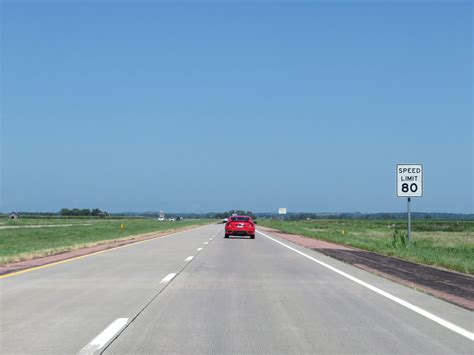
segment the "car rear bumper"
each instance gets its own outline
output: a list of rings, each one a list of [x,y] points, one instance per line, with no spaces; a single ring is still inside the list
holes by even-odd
[[[242,236],[254,235],[255,233],[255,231],[253,230],[226,230],[225,233],[229,235]]]

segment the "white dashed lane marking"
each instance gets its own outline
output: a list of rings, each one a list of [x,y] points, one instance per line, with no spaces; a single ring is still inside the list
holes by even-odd
[[[176,276],[176,273],[171,273],[169,274],[161,280],[162,285],[163,284],[168,283]]]
[[[112,323],[96,337],[77,354],[93,354],[99,350],[111,340],[118,332],[122,330],[127,323],[129,318],[118,318]]]

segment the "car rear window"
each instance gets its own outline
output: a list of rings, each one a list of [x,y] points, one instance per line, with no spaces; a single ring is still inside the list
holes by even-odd
[[[248,222],[249,220],[249,218],[247,217],[232,217],[231,220],[234,221],[243,221]]]

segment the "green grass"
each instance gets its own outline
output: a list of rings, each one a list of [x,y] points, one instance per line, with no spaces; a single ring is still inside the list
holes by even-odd
[[[406,223],[400,221],[376,220],[315,220],[293,221],[259,220],[259,225],[270,227],[290,233],[328,241],[350,246],[410,261],[439,267],[471,274],[474,274],[474,221],[412,221],[412,242],[404,244],[403,239],[406,229]],[[399,230],[395,241],[394,237],[394,230]]]
[[[103,220],[95,219],[70,219],[66,220],[36,219],[22,219],[7,224],[20,226],[33,225],[56,224],[79,224],[68,227],[56,227],[0,229],[0,265],[4,265],[12,262],[31,259],[37,257],[49,255],[115,240],[130,238],[136,235],[152,232],[168,231],[180,228],[202,225],[214,222],[210,220],[185,220],[177,222],[160,222],[155,219],[107,219]],[[125,230],[120,229],[121,224],[125,224]],[[84,223],[91,223],[91,225],[79,225]]]
[[[127,220],[134,219],[138,220],[143,219],[148,219],[150,218],[138,217],[108,217],[105,219],[101,219],[97,217],[85,216],[80,217],[64,216],[38,217],[23,216],[17,220],[13,220],[4,216],[0,218],[0,226],[11,226],[34,225],[41,225],[64,224],[86,224],[104,222],[112,220]]]
[[[37,225],[46,225],[69,224],[87,224],[103,222],[108,220],[94,218],[84,218],[80,219],[76,218],[72,219],[60,218],[46,218],[42,219],[36,218],[21,218],[17,220],[13,220],[6,218],[2,218],[4,219],[0,219],[0,227],[5,226],[14,226]]]

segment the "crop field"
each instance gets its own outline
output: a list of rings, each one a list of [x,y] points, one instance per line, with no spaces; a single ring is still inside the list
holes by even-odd
[[[36,218],[32,219],[24,218],[15,221],[6,219],[0,219],[0,266],[10,263],[58,253],[118,240],[131,238],[144,233],[169,231],[212,223],[214,221],[208,220],[158,221],[153,219],[140,218],[134,219],[129,218],[123,219],[95,219],[91,218],[69,219],[40,219]],[[124,228],[119,227],[123,224]]]
[[[258,220],[259,225],[270,227],[292,234],[296,234],[354,247],[410,261],[471,274],[474,274],[474,221],[441,221],[437,220],[427,221],[412,221],[412,240],[409,244],[406,238],[406,222],[383,220],[312,220],[296,221]]]

